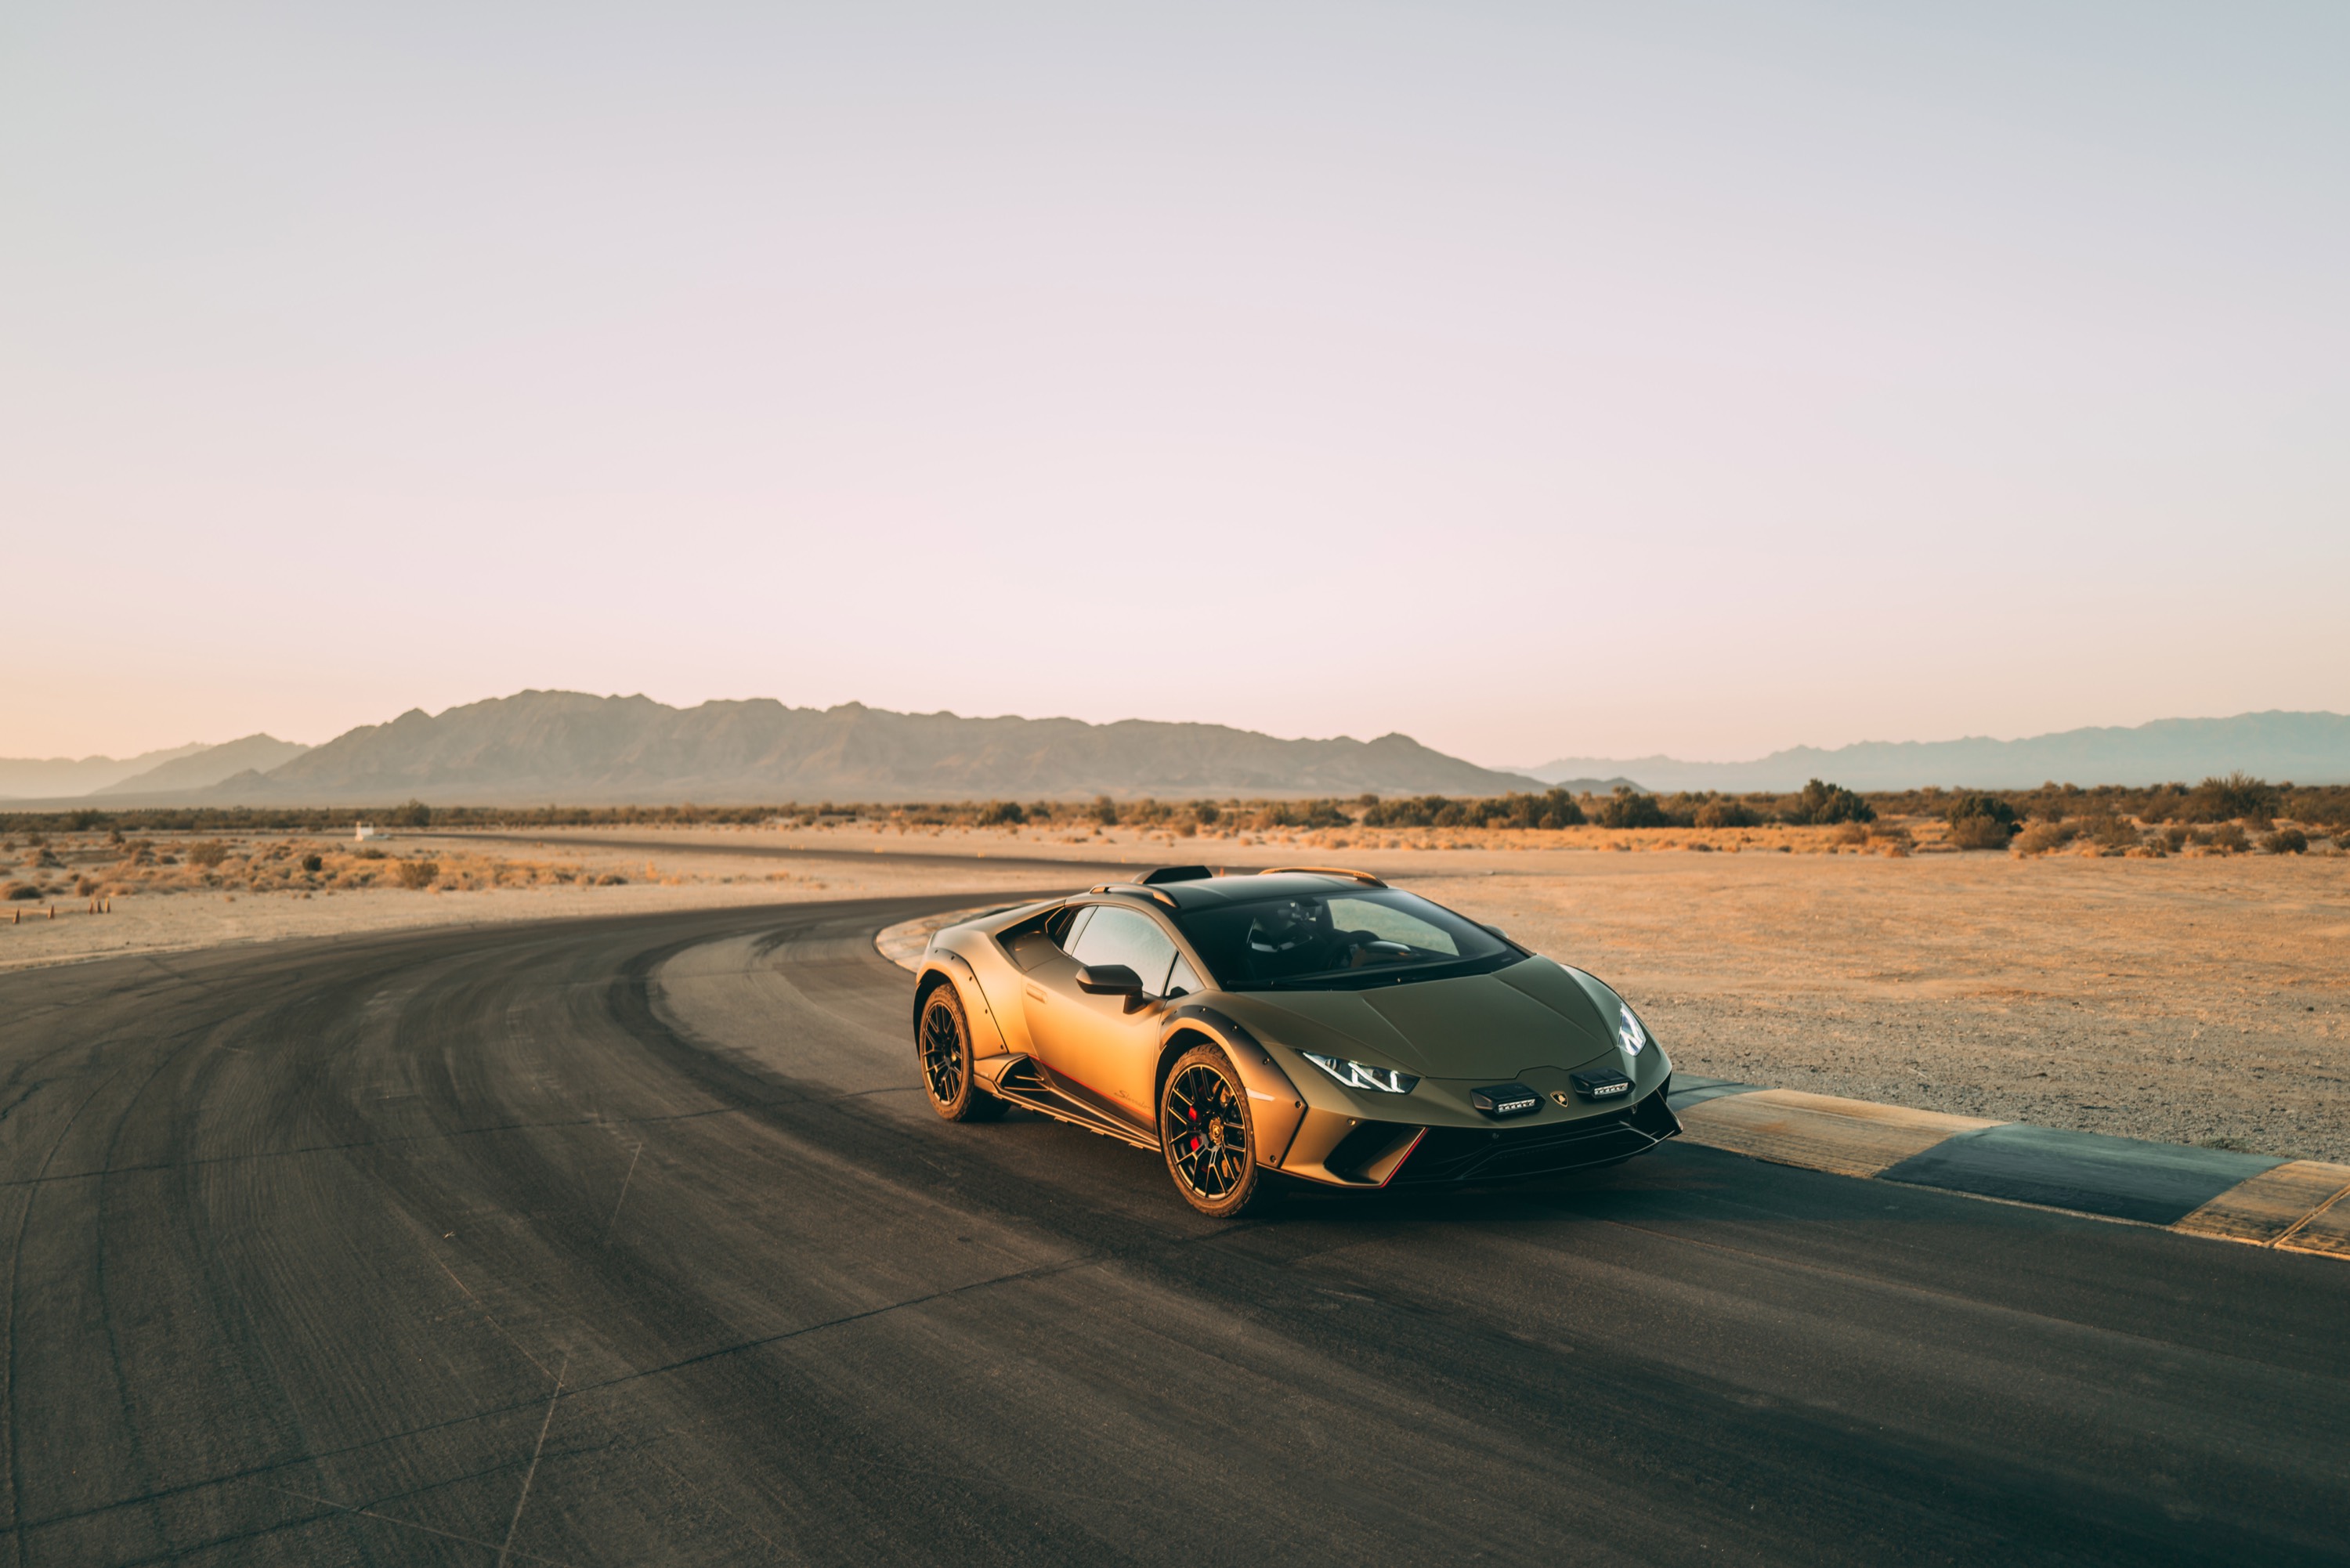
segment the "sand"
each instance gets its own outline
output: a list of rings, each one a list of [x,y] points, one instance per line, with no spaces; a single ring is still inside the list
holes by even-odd
[[[1983,854],[1634,853],[1513,849],[1500,834],[1440,840],[1502,846],[1388,850],[1327,841],[1165,840],[1119,828],[1104,834],[628,828],[546,834],[521,845],[427,834],[393,841],[394,853],[463,849],[631,878],[625,886],[545,886],[467,892],[193,893],[120,898],[114,914],[0,926],[0,969],[120,953],[403,927],[825,898],[1077,886],[1088,874],[992,865],[925,868],[871,859],[792,862],[739,853],[751,845],[1258,865],[1339,862],[1392,877],[1617,985],[1690,1073],[2091,1131],[2350,1161],[2350,857],[2336,856],[2138,858]],[[1789,844],[1819,852],[1834,842],[1818,829]],[[661,844],[654,854],[615,847],[615,839]],[[1643,848],[1666,837],[1616,834]]]

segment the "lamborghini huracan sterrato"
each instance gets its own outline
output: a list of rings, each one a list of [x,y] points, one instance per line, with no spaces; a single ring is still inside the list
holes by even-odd
[[[949,1121],[986,1120],[1017,1104],[1161,1154],[1180,1194],[1201,1213],[1228,1218],[1247,1207],[1268,1171],[1336,1188],[1498,1180],[1612,1163],[1646,1151],[1681,1130],[1667,1102],[1671,1064],[1630,1006],[1594,976],[1524,950],[1496,930],[1360,872],[1294,867],[1237,877],[1179,866],[1064,898],[994,911],[938,930],[919,967],[913,1021],[920,1074],[933,1108]]]

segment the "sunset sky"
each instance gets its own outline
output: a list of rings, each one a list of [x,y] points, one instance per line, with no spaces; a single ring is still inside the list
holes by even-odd
[[[116,754],[265,730],[294,741],[529,687],[995,713],[1218,721],[1291,735],[1401,732],[1488,763],[1665,752],[1692,758],[2350,702],[2350,5],[1977,4],[711,5],[131,5],[19,0],[0,16],[0,561],[9,592],[0,755]]]

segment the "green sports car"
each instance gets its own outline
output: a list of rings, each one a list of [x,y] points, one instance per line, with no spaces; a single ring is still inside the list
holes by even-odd
[[[1667,1101],[1671,1065],[1631,1007],[1595,977],[1523,950],[1498,931],[1363,873],[1307,867],[1233,877],[1180,866],[1063,898],[993,912],[938,930],[920,963],[913,1015],[918,1059],[931,1104],[949,1121],[989,1119],[1015,1104],[1161,1153],[1179,1192],[1201,1213],[1228,1218],[1247,1207],[1268,1170],[1336,1188],[1496,1180],[1612,1163],[1646,1151],[1680,1130]]]

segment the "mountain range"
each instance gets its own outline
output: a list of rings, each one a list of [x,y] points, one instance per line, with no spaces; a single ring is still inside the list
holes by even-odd
[[[1659,756],[1627,759],[1565,757],[1520,771],[1544,781],[1621,774],[1656,791],[1792,791],[1816,776],[1858,790],[1898,790],[1932,785],[2026,789],[2047,782],[2143,785],[2173,781],[2189,782],[2239,769],[2270,780],[2311,784],[2350,783],[2350,715],[2273,711],[2214,719],[2166,719],[2130,728],[2085,728],[2009,741],[1979,737],[1929,742],[1866,742],[1831,749],[1798,746],[1748,762],[1704,763]]]
[[[1490,795],[1555,784],[1600,793],[1628,779],[1650,790],[1791,791],[1815,776],[1864,791],[1939,786],[2030,787],[2047,781],[2128,784],[2193,780],[2234,770],[2303,784],[2350,782],[2350,717],[2326,712],[2269,712],[2086,729],[2011,741],[1984,739],[1791,748],[1746,763],[1567,757],[1525,770],[1489,769],[1391,733],[1371,741],[1287,739],[1213,724],[902,713],[851,703],[817,711],[760,699],[675,708],[644,698],[535,691],[355,729],[315,748],[256,734],[219,745],[181,747],[124,759],[0,760],[0,797],[13,805],[386,805],[413,797],[442,805],[743,804],[1159,795],[1169,797],[1440,794]]]
[[[642,697],[527,691],[432,714],[417,710],[304,750],[262,734],[174,760],[101,787],[106,805],[389,804],[411,798],[452,805],[758,804],[1012,797],[1353,795],[1360,793],[1490,794],[1542,787],[1534,781],[1441,754],[1399,733],[1372,739],[1287,740],[1220,725],[1130,721],[1097,725],[1073,720],[900,713],[851,703],[823,710],[788,707],[772,700],[709,702],[681,710]]]
[[[201,742],[119,759],[99,754],[82,758],[0,759],[0,799],[78,797],[140,775],[161,765],[214,749]]]
[[[154,767],[92,792],[99,796],[145,795],[205,789],[246,772],[267,772],[306,753],[311,748],[258,733],[166,760]]]

